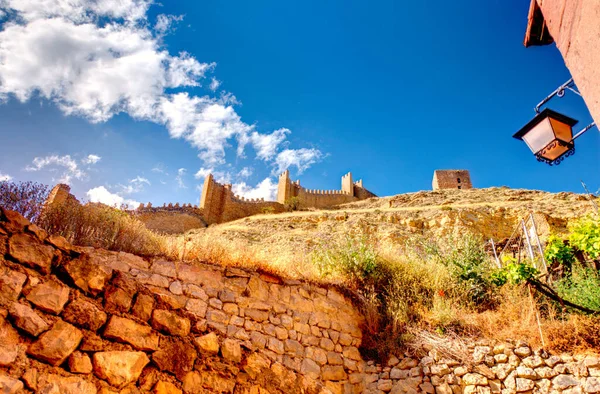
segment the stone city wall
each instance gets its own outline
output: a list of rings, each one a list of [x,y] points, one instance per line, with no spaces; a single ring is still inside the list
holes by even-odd
[[[470,177],[470,174],[468,170],[435,170],[432,183],[432,190],[447,189],[471,189],[472,185]]]
[[[298,208],[302,209],[307,208],[332,208],[338,205],[373,197],[377,196],[364,188],[361,180],[353,182],[351,173],[345,174],[342,178],[342,190],[318,190],[306,189],[301,186],[299,181],[291,181],[288,170],[287,170],[279,176],[278,191],[278,202],[284,204],[288,202],[293,198],[297,198]]]
[[[14,212],[0,210],[0,390],[4,393],[130,394],[147,392],[170,394],[214,392],[219,393],[506,393],[527,392],[600,393],[600,359],[596,356],[550,355],[543,351],[534,351],[524,343],[470,346],[472,359],[460,362],[432,348],[419,357],[408,354],[392,355],[384,365],[363,359],[360,349],[364,319],[352,303],[336,290],[241,269],[154,259],[150,261],[130,254],[70,246],[62,237],[50,236]]]
[[[266,213],[279,213],[285,210],[284,206],[276,202],[264,201],[264,199],[247,199],[237,196],[232,192],[230,184],[222,185],[215,181],[213,176],[210,173],[205,179],[202,191],[200,206],[202,210],[203,216],[207,224],[222,223],[257,214]]]
[[[154,207],[149,203],[146,205],[142,204],[132,213],[151,230],[161,233],[172,234],[180,234],[192,229],[201,228],[208,226],[203,219],[202,210],[197,207],[190,204],[184,204],[180,206],[179,203],[173,204],[164,204],[163,207]]]

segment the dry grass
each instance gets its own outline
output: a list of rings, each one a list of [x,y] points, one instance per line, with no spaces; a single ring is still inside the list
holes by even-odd
[[[63,235],[73,244],[97,247],[145,256],[162,256],[176,260],[204,262],[263,270],[283,277],[303,279],[318,283],[342,285],[357,300],[367,323],[364,345],[370,349],[373,357],[381,357],[397,347],[428,342],[448,351],[457,358],[463,350],[457,338],[480,337],[496,340],[527,339],[534,345],[562,351],[596,349],[600,347],[600,319],[564,313],[547,301],[530,296],[528,288],[504,285],[489,303],[478,305],[468,298],[472,293],[459,281],[451,265],[452,261],[476,257],[477,253],[459,242],[450,240],[445,243],[419,240],[399,245],[395,242],[382,242],[361,231],[351,236],[332,234],[312,241],[311,247],[288,250],[283,254],[281,247],[267,248],[261,243],[238,237],[227,237],[209,228],[182,235],[161,235],[148,230],[143,223],[125,212],[101,205],[88,204],[84,206],[66,206],[46,213],[39,223],[51,233]],[[539,312],[543,341],[540,337],[536,314]]]

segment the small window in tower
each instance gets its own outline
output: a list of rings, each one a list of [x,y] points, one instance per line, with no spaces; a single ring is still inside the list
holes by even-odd
[[[461,183],[461,179],[459,178],[457,178],[457,182],[460,184]]]
[[[460,186],[459,184],[458,189],[461,189],[461,185]]]

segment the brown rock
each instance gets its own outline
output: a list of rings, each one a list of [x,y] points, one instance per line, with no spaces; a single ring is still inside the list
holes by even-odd
[[[27,368],[21,378],[24,382],[27,388],[28,388],[35,391],[37,388],[38,381],[39,375],[38,370],[35,368]]]
[[[25,265],[40,271],[45,274],[50,273],[52,260],[54,255],[54,250],[51,246],[42,244],[34,235],[23,233],[15,234],[9,239],[9,253],[12,258]]]
[[[197,357],[197,353],[193,346],[185,343],[173,340],[162,340],[160,346],[160,350],[153,353],[152,358],[154,362],[161,370],[170,372],[180,378],[193,369],[194,363]]]
[[[342,365],[327,365],[323,367],[321,372],[322,376],[322,380],[327,381],[331,380],[332,381],[337,381],[346,380],[347,376]]]
[[[26,232],[28,232],[36,236],[39,240],[44,241],[48,237],[48,233],[44,230],[42,229],[38,226],[34,224],[31,224],[26,227]]]
[[[183,385],[182,386],[185,393],[200,393],[204,392],[202,384],[203,379],[201,374],[197,371],[188,372],[184,377],[182,381]]]
[[[152,311],[154,307],[154,299],[152,296],[144,294],[138,294],[135,304],[132,311],[134,316],[144,321],[148,321],[152,315]]]
[[[225,339],[221,346],[221,352],[224,358],[235,363],[241,362],[242,356],[241,348],[239,341],[231,339]]]
[[[18,212],[9,210],[4,208],[0,207],[0,221],[5,229],[10,233],[14,233],[23,232],[26,226],[30,224],[30,222],[20,214]]]
[[[11,318],[16,326],[26,332],[35,337],[45,331],[49,328],[48,324],[28,306],[19,303],[15,303],[11,306],[10,313]]]
[[[151,327],[137,323],[132,320],[116,316],[112,316],[104,332],[104,337],[122,342],[128,343],[135,347],[136,349],[149,351],[158,349],[158,345],[159,339],[157,334],[153,332]]]
[[[29,348],[28,353],[35,358],[55,366],[62,364],[66,359],[78,346],[83,336],[80,330],[61,320],[57,320],[50,330],[42,334],[37,341],[32,344]]]
[[[157,394],[181,394],[182,392],[183,391],[173,384],[169,382],[164,381],[160,381],[155,385],[154,389],[154,393]]]
[[[96,263],[90,255],[84,252],[79,258],[68,261],[62,266],[76,286],[86,292],[96,295],[102,291],[112,274],[112,269]]]
[[[94,374],[101,379],[105,380],[113,386],[121,388],[128,384],[136,381],[139,377],[143,369],[150,361],[144,352],[117,351],[110,351],[108,352],[98,352],[93,355],[93,366]]]
[[[107,311],[114,313],[126,313],[130,310],[132,302],[132,295],[129,294],[124,290],[120,288],[112,286],[109,286],[106,290],[104,296],[104,305]]]
[[[62,314],[64,320],[80,327],[94,331],[98,330],[102,326],[104,325],[107,319],[107,314],[83,296],[79,296],[78,298],[69,303]]]
[[[17,357],[19,349],[19,336],[16,330],[0,315],[0,367],[8,366],[14,362]]]
[[[12,301],[16,301],[20,294],[27,277],[25,274],[2,267],[0,267],[0,304],[8,304]]]
[[[68,362],[69,369],[72,373],[76,373],[87,374],[92,372],[92,366],[91,361],[88,355],[84,353],[79,352],[75,352],[69,356]]]
[[[174,335],[184,337],[190,333],[191,325],[189,319],[179,316],[173,312],[166,310],[154,310],[152,317],[152,325],[155,329]]]
[[[197,299],[192,298],[188,299],[185,306],[185,310],[191,313],[200,318],[204,318],[206,315],[208,304],[204,301],[200,299]]]
[[[195,338],[194,342],[199,351],[203,353],[212,354],[218,354],[220,346],[219,345],[219,341],[217,335],[212,332],[211,333]]]
[[[0,391],[4,394],[15,394],[19,393],[23,390],[24,386],[20,380],[16,379],[4,374],[4,373],[0,372]]]
[[[31,302],[43,311],[58,315],[63,309],[69,298],[69,288],[57,282],[51,280],[49,281],[35,286],[27,296],[26,295],[27,300]]]
[[[72,250],[72,247],[64,237],[57,235],[50,235],[46,240],[46,242],[63,251],[68,252]]]

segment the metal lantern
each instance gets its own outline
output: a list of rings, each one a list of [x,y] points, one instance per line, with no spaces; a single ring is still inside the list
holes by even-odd
[[[539,113],[512,137],[524,141],[539,161],[547,163],[551,165],[560,163],[565,158],[573,154],[575,150],[573,139],[573,132],[572,127],[579,121],[547,108]]]

